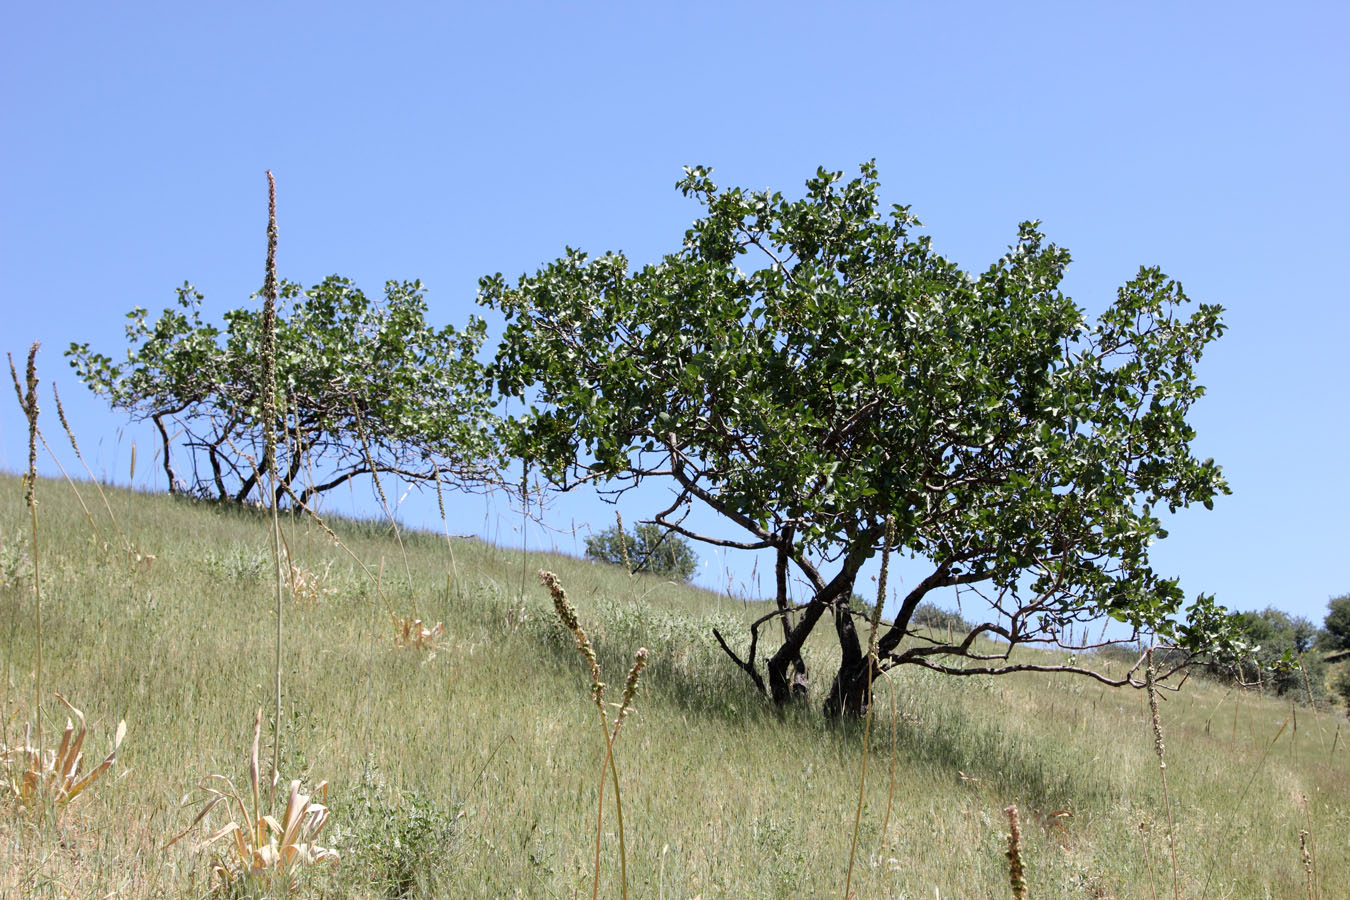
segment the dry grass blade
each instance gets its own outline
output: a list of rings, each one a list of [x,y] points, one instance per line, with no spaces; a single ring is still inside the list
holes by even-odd
[[[222,775],[209,775],[198,787],[211,797],[187,828],[165,844],[166,849],[193,831],[222,802],[237,815],[223,826],[208,833],[198,847],[204,848],[228,838],[225,852],[211,866],[220,890],[240,890],[253,895],[264,894],[279,886],[288,891],[295,890],[302,867],[322,862],[339,863],[339,851],[321,846],[316,842],[330,815],[326,803],[313,800],[316,794],[326,801],[327,781],[320,782],[313,794],[303,793],[299,779],[291,782],[281,819],[262,811],[259,751],[262,713],[260,708],[255,718],[255,728],[248,761],[249,786],[253,800],[252,813],[232,780]]]
[[[59,810],[63,809],[81,794],[116,762],[116,755],[126,731],[125,720],[118,723],[112,750],[106,758],[86,774],[81,774],[84,761],[83,749],[88,732],[84,714],[58,693],[57,698],[74,715],[74,722],[69,718],[59,746],[54,750],[42,750],[32,744],[32,728],[26,728],[22,746],[8,747],[0,743],[0,762],[4,763],[0,776],[0,790],[21,807],[29,810],[50,805]]]
[[[427,627],[421,618],[409,617],[395,617],[395,645],[399,648],[411,648],[430,651],[433,656],[439,640],[444,636],[445,628],[443,622],[436,622],[432,627]]]

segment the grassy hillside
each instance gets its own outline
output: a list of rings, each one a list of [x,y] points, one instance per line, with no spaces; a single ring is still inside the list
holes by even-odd
[[[444,538],[407,536],[408,580],[399,547],[379,526],[336,524],[342,542],[375,571],[396,611],[446,625],[435,652],[394,648],[388,613],[366,573],[319,529],[300,520],[286,525],[295,563],[312,576],[310,596],[286,599],[282,773],[312,783],[327,779],[332,818],[319,843],[341,849],[341,865],[307,880],[305,896],[589,897],[598,781],[603,758],[586,671],[533,574],[541,566],[557,572],[577,606],[615,694],[635,648],[651,648],[649,675],[615,749],[625,805],[630,895],[636,898],[808,898],[842,896],[858,793],[863,728],[826,723],[815,711],[779,717],[756,696],[710,638],[714,624],[739,634],[756,609],[717,595],[640,578],[564,556],[506,551],[475,542],[455,542],[453,568]],[[167,839],[187,827],[206,798],[193,786],[212,772],[244,783],[255,709],[264,708],[264,760],[270,759],[274,624],[265,521],[253,512],[112,491],[117,524],[144,559],[101,550],[68,485],[42,481],[39,490],[45,684],[84,710],[91,724],[90,760],[102,759],[119,718],[129,725],[116,768],[55,823],[0,812],[0,895],[15,897],[180,897],[206,894],[212,852],[196,847],[206,830],[166,850]],[[881,687],[853,881],[857,898],[1009,898],[1005,805],[1020,806],[1031,898],[1172,897],[1165,814],[1146,701],[1142,694],[1045,676],[957,679],[907,671]],[[1350,750],[1342,712],[1292,707],[1208,683],[1189,683],[1162,706],[1181,897],[1307,897],[1299,831],[1311,830],[1322,898],[1350,883]],[[0,630],[8,743],[32,716],[36,641],[26,512],[17,478],[0,477]],[[612,805],[605,821],[603,896],[620,896]],[[90,485],[81,486],[105,539],[113,530]],[[50,736],[63,722],[51,693],[44,698]],[[807,658],[825,672],[823,643]],[[893,809],[882,834],[893,765]]]

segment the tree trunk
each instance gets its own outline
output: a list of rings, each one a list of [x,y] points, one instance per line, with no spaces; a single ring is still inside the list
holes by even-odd
[[[788,531],[784,538],[784,542],[778,549],[776,564],[776,602],[781,614],[781,623],[785,643],[791,639],[791,628],[788,592],[788,558],[787,547],[792,541],[792,532]],[[809,677],[806,664],[798,651],[790,661],[792,673],[787,685],[788,695],[795,700],[805,700],[809,690]],[[781,676],[786,677],[787,672],[781,672]]]
[[[171,465],[170,448],[170,437],[162,420],[162,416],[157,414],[152,417],[161,437],[163,448],[163,459],[162,463],[168,484],[168,492],[172,495],[179,492],[179,482]]]
[[[865,714],[872,701],[870,694],[868,680],[868,662],[866,658],[862,658],[850,664],[842,664],[833,681],[824,705],[824,711],[827,716],[837,718],[846,716],[857,717]]]
[[[828,606],[828,602],[820,593],[804,611],[803,615],[790,630],[787,638],[779,649],[765,664],[769,678],[770,696],[775,705],[786,705],[796,697],[804,697],[805,685],[802,673],[795,673],[795,678],[787,673],[801,657],[801,649],[807,637]]]
[[[867,664],[854,623],[849,601],[852,594],[851,589],[846,593],[841,593],[834,604],[835,626],[841,652],[841,663],[824,703],[824,713],[829,717],[862,715],[869,704],[867,677]]]

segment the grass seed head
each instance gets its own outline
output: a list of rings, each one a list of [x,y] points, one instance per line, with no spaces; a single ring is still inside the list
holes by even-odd
[[[1021,850],[1021,842],[1022,838],[1019,814],[1016,805],[1010,805],[1003,810],[1009,819],[1010,831],[1008,842],[1009,848],[1006,855],[1009,861],[1009,877],[1014,900],[1026,900],[1027,892],[1027,885]]]
[[[538,577],[545,588],[549,590],[559,617],[563,624],[574,636],[578,650],[590,667],[592,676],[591,693],[596,704],[604,713],[603,698],[606,686],[602,679],[596,655],[589,638],[581,627],[575,611],[567,597],[559,579],[554,573],[541,569],[538,573]]]
[[[636,693],[641,674],[646,665],[648,654],[648,650],[644,647],[638,649],[634,656],[634,661],[626,679],[623,691],[618,715],[615,725],[615,733],[632,708],[632,702]]]

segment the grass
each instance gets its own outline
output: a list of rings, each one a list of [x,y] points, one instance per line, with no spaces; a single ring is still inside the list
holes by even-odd
[[[404,533],[409,568],[383,572],[389,594],[415,596],[424,620],[445,623],[434,655],[395,651],[384,606],[362,568],[316,527],[299,518],[281,523],[295,564],[327,574],[319,601],[289,602],[279,767],[283,779],[328,780],[326,845],[341,851],[340,867],[320,867],[306,883],[313,896],[589,897],[594,871],[596,774],[605,761],[584,669],[543,588],[520,584],[521,554],[473,541],[454,542],[455,578],[445,536]],[[0,897],[199,897],[208,890],[210,856],[183,843],[164,849],[202,807],[194,785],[209,773],[235,772],[253,734],[252,711],[275,703],[270,556],[262,513],[109,489],[120,529],[156,562],[145,568],[102,552],[69,486],[42,480],[40,534],[46,688],[78,699],[95,735],[110,735],[122,718],[132,725],[114,768],[81,797],[76,813],[41,829],[20,818],[0,818]],[[1166,817],[1145,694],[1044,676],[956,679],[920,671],[879,680],[870,752],[890,765],[892,724],[897,744],[894,805],[882,835],[889,778],[870,779],[864,790],[852,891],[857,898],[1008,898],[1008,805],[1021,810],[1020,851],[1030,898],[1150,897],[1148,860],[1167,887]],[[635,646],[651,648],[644,683],[615,752],[620,756],[629,895],[636,898],[810,898],[842,895],[858,798],[862,724],[828,724],[815,712],[775,715],[712,641],[710,627],[738,635],[762,607],[658,581],[561,555],[531,552],[525,565],[557,572],[579,612],[605,672],[625,672]],[[1323,896],[1350,879],[1350,749],[1336,737],[1341,711],[1299,708],[1295,732],[1288,703],[1195,681],[1161,699],[1181,898],[1306,897],[1308,886],[1299,833],[1309,831]],[[0,579],[0,622],[5,722],[31,720],[36,662],[31,580]],[[18,557],[28,515],[18,477],[0,476],[0,558]],[[398,550],[384,524],[334,521],[343,543],[372,570]],[[605,819],[601,896],[619,897],[618,836]],[[831,650],[825,640],[806,649],[815,673],[826,672]],[[403,852],[397,834],[414,836],[434,852]]]

